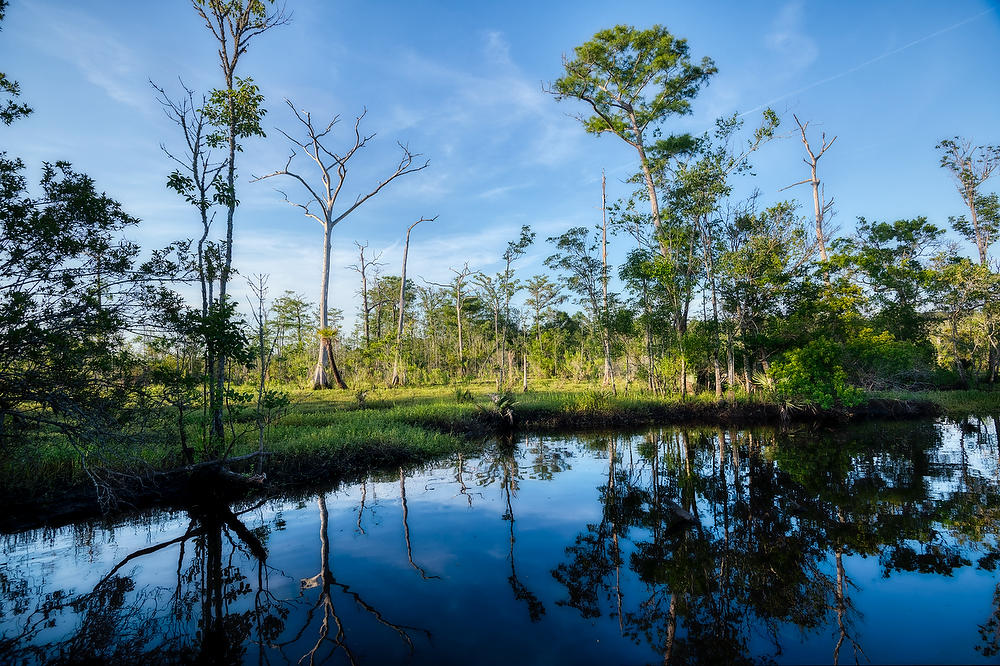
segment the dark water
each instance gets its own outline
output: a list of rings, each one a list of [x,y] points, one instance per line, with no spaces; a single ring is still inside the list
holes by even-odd
[[[694,429],[659,429],[637,434],[530,437],[472,459],[455,459],[294,500],[139,516],[116,526],[84,525],[4,537],[0,566],[0,662],[43,661],[158,662],[517,664],[592,663],[929,663],[996,662],[1000,640],[1000,573],[997,421],[990,418],[957,423],[873,423],[836,432]]]

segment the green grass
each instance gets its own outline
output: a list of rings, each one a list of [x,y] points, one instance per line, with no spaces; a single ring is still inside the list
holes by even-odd
[[[489,415],[493,383],[467,383],[459,385],[369,389],[361,403],[355,391],[326,391],[292,390],[289,412],[268,431],[266,448],[271,454],[266,466],[271,477],[289,482],[344,477],[379,468],[419,462],[462,451],[475,451],[502,421]],[[774,416],[774,407],[758,396],[739,395],[732,403],[719,404],[712,393],[666,397],[633,391],[616,395],[595,385],[535,381],[529,393],[514,392],[517,425],[530,429],[559,429],[638,426],[670,422],[737,424],[761,423]],[[37,497],[55,498],[69,489],[81,490],[89,485],[77,451],[55,433],[41,433],[18,449],[0,456],[0,495],[28,502]],[[1000,414],[1000,392],[965,391],[873,394],[874,398],[935,402],[950,417],[958,418],[969,413]],[[111,466],[120,470],[167,470],[181,465],[179,447],[170,435],[159,440],[149,440],[109,458]],[[248,431],[231,453],[235,456],[256,451],[258,438],[249,415],[240,426]],[[189,421],[189,440],[197,447],[198,437],[197,413]],[[460,395],[467,389],[474,402]]]
[[[987,415],[1000,415],[1000,391],[988,391],[966,390],[964,391],[938,391],[912,392],[898,391],[877,393],[872,396],[877,397],[907,401],[924,400],[932,402],[941,407],[946,415],[952,418],[958,418],[972,414]]]

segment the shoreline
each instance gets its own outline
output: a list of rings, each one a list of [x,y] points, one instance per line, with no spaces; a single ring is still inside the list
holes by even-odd
[[[16,492],[0,495],[8,510],[0,518],[0,533],[8,534],[43,527],[56,527],[83,520],[108,519],[151,508],[178,509],[200,503],[268,499],[318,486],[333,486],[375,472],[424,463],[458,453],[479,454],[491,440],[521,433],[563,433],[663,426],[772,427],[811,423],[828,427],[873,420],[919,419],[953,415],[943,405],[928,399],[872,398],[852,410],[807,408],[790,409],[782,405],[752,401],[644,400],[626,404],[610,399],[603,404],[575,405],[560,402],[514,404],[512,424],[499,414],[484,408],[437,411],[378,406],[339,411],[343,419],[379,421],[386,411],[395,412],[393,421],[421,434],[420,441],[405,441],[414,434],[408,431],[379,440],[379,427],[374,425],[370,437],[334,446],[316,439],[311,445],[278,447],[266,455],[266,481],[254,483],[250,461],[155,470],[144,476],[131,477],[120,487],[116,505],[109,510],[102,506],[92,484],[80,481],[35,495]]]

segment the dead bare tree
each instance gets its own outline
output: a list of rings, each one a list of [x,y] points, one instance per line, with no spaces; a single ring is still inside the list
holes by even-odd
[[[816,238],[821,260],[825,263],[828,259],[826,248],[826,241],[828,237],[828,229],[824,229],[824,223],[834,204],[834,199],[825,200],[825,189],[821,187],[817,172],[818,161],[836,140],[837,136],[827,141],[825,132],[821,133],[821,148],[817,151],[812,148],[806,136],[809,121],[803,123],[793,114],[794,119],[800,131],[801,140],[810,159],[802,159],[810,167],[811,173],[810,177],[781,189],[780,191],[806,183],[811,184],[813,195]]]
[[[608,320],[610,316],[609,306],[608,285],[607,240],[607,214],[606,175],[602,168],[602,278],[602,285],[603,297],[602,301],[603,309],[602,317],[606,320],[602,324],[605,330],[604,341],[604,369],[603,384],[611,384],[613,393],[617,395],[614,372],[611,356],[611,348],[607,329],[609,324]]]
[[[394,631],[407,646],[411,655],[414,649],[414,643],[409,631],[420,631],[430,638],[429,632],[416,627],[394,623],[386,619],[380,611],[365,600],[347,584],[337,581],[332,570],[331,559],[331,541],[329,533],[329,514],[324,494],[317,498],[320,515],[320,570],[315,576],[300,579],[300,593],[319,588],[315,603],[307,612],[304,625],[288,642],[276,644],[282,651],[287,646],[297,643],[312,623],[316,611],[322,609],[322,619],[320,623],[317,640],[311,649],[306,652],[298,662],[302,663],[308,657],[310,663],[314,663],[321,647],[327,642],[330,646],[329,658],[339,650],[343,650],[349,663],[356,663],[354,656],[348,647],[346,630],[334,605],[333,593],[335,588],[354,601],[362,609],[368,613],[380,624]],[[330,636],[332,627],[336,629],[334,635]]]
[[[405,307],[406,272],[408,252],[411,231],[421,222],[428,222],[436,220],[438,216],[431,218],[422,217],[413,223],[407,228],[402,261],[397,329],[395,354],[392,377],[390,381],[390,386],[397,386],[401,383],[399,372],[403,330],[404,325]]]
[[[405,545],[408,559],[410,566],[418,572],[423,580],[435,579],[439,579],[440,576],[427,574],[423,567],[415,563],[413,557],[409,526],[408,521],[408,508],[406,496],[405,481],[405,475],[404,470],[400,467],[400,496]]]
[[[464,341],[463,324],[463,310],[465,302],[473,297],[465,291],[466,282],[474,273],[470,267],[466,261],[462,269],[449,268],[456,275],[448,284],[425,281],[429,284],[450,289],[454,292],[457,327],[458,359],[459,369],[459,378],[464,377],[465,373]]]
[[[370,302],[368,290],[368,270],[384,265],[380,260],[383,252],[378,252],[366,260],[365,253],[369,243],[362,244],[355,241],[355,245],[359,250],[359,263],[347,267],[359,273],[361,277],[361,288],[363,323],[363,331],[366,347],[370,345],[370,314],[373,309],[379,306],[379,304]]]
[[[346,389],[347,385],[336,366],[332,346],[333,331],[329,327],[328,312],[331,241],[333,228],[398,177],[419,171],[429,166],[429,161],[419,164],[414,164],[419,154],[411,152],[407,146],[397,142],[402,153],[394,170],[368,191],[357,195],[353,203],[338,213],[337,202],[347,178],[349,161],[375,137],[375,133],[364,135],[360,132],[360,125],[367,112],[366,108],[355,118],[353,143],[342,153],[333,152],[324,145],[325,140],[340,119],[338,114],[322,130],[314,126],[310,112],[297,110],[292,102],[285,100],[304,129],[307,137],[303,140],[296,139],[282,129],[277,130],[290,142],[305,153],[319,173],[318,183],[310,181],[298,172],[290,169],[297,152],[294,147],[283,169],[255,178],[254,182],[278,176],[291,177],[307,191],[308,201],[304,203],[293,201],[281,192],[287,202],[302,209],[306,216],[320,223],[323,229],[323,260],[320,303],[320,342],[319,357],[312,375],[313,389],[326,389],[332,386],[327,370],[328,365],[339,388]],[[317,203],[319,210],[314,213],[312,205]]]
[[[162,88],[151,82],[166,116],[180,128],[183,136],[183,151],[173,151],[161,143],[160,148],[176,166],[167,179],[167,185],[198,211],[201,233],[196,243],[193,269],[197,272],[201,296],[201,316],[205,319],[216,296],[215,285],[218,278],[221,292],[221,246],[208,239],[215,216],[216,195],[223,186],[222,174],[227,164],[226,160],[214,161],[210,144],[211,127],[204,111],[208,99],[203,95],[197,100],[194,91],[180,81],[184,94],[174,99]],[[222,421],[216,419],[217,410],[223,402],[222,392],[214,374],[220,360],[215,339],[209,336],[204,339],[204,362],[213,377],[207,384],[209,398],[205,408],[209,410],[214,426]],[[185,429],[181,427],[181,445],[188,465],[194,462],[193,453],[186,445]],[[201,431],[205,450],[211,438],[222,445],[218,430]],[[175,403],[182,415],[184,408],[183,399]]]
[[[198,210],[202,231],[196,246],[196,259],[202,298],[202,316],[207,315],[209,305],[213,298],[213,281],[208,278],[218,273],[211,263],[212,252],[206,252],[206,244],[214,216],[211,212],[214,203],[213,191],[218,189],[220,174],[226,165],[226,161],[213,162],[208,141],[209,128],[203,110],[207,101],[204,95],[196,102],[194,91],[181,83],[183,95],[176,99],[170,97],[164,88],[151,84],[158,95],[158,99],[167,117],[181,129],[184,141],[184,153],[177,154],[161,143],[160,147],[169,159],[179,166],[168,176],[168,186],[176,191]]]
[[[940,142],[935,146],[941,153],[940,165],[949,171],[953,178],[957,189],[970,213],[971,225],[971,235],[961,228],[957,229],[967,236],[971,236],[977,247],[981,265],[985,266],[988,262],[988,249],[993,240],[991,233],[996,234],[996,228],[980,220],[979,191],[980,186],[991,177],[1000,165],[1000,146],[974,145],[972,141],[957,136]]]

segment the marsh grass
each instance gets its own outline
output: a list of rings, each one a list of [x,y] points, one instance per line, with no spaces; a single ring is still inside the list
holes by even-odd
[[[291,404],[287,414],[268,431],[266,470],[272,478],[315,478],[319,475],[332,476],[404,463],[418,463],[455,452],[477,450],[496,429],[487,417],[494,383],[464,383],[460,385],[423,386],[398,388],[360,387],[366,397],[359,401],[357,391],[332,391],[290,390]],[[733,401],[718,402],[711,392],[687,397],[658,395],[627,390],[616,395],[595,385],[535,382],[531,391],[513,393],[514,426],[539,430],[555,430],[639,426],[670,422],[737,424],[767,423],[775,414],[775,404],[765,396],[737,394]],[[14,498],[24,505],[40,497],[53,498],[72,490],[83,491],[89,484],[78,451],[56,432],[38,431],[33,439],[0,453],[0,499]],[[163,437],[135,442],[126,447],[104,452],[104,461],[118,472],[162,471],[182,466],[179,449],[170,433]],[[972,413],[1000,413],[1000,392],[963,391],[959,392],[885,393],[871,396],[888,400],[933,401],[953,418]],[[242,413],[237,420],[237,432],[242,428],[248,432],[234,447],[233,457],[256,451],[252,413]],[[195,442],[199,434],[198,413],[187,419],[188,437]]]
[[[960,418],[971,414],[986,415],[1000,415],[1000,391],[960,390],[954,391],[932,391],[920,392],[892,391],[873,393],[871,397],[905,401],[925,400],[930,401],[940,406],[946,415],[952,418]]]

